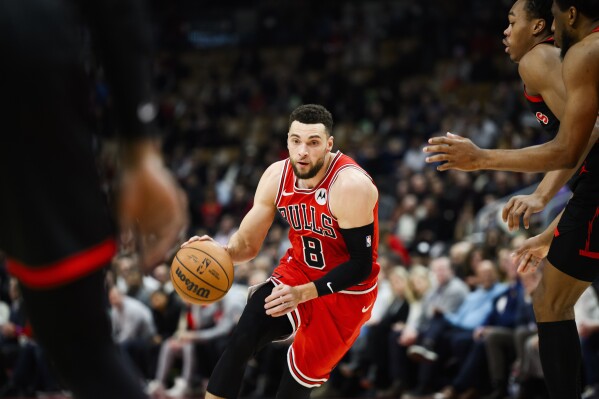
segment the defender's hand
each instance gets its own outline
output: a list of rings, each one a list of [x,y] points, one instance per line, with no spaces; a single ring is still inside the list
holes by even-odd
[[[518,272],[522,274],[533,273],[538,267],[541,261],[547,256],[551,242],[551,238],[547,239],[542,235],[537,235],[526,240],[512,255],[516,264],[518,264]]]
[[[464,171],[472,171],[481,169],[482,165],[481,161],[485,153],[469,139],[448,132],[446,137],[436,137],[428,140],[429,145],[423,148],[423,152],[430,153],[437,153],[426,158],[427,163],[445,162],[436,168],[441,171],[452,169]]]
[[[532,214],[542,211],[545,208],[546,204],[541,197],[533,193],[529,195],[520,195],[512,197],[504,207],[502,213],[502,218],[504,222],[507,222],[509,231],[516,230],[519,228],[520,221],[520,217],[523,216],[523,225],[527,230],[530,226],[530,218]]]

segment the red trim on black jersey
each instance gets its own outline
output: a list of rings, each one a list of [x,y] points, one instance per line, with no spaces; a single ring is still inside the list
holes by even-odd
[[[592,31],[592,33],[595,32],[599,32],[599,26],[595,27]]]
[[[529,95],[526,90],[526,87],[524,87],[524,94],[527,100],[534,103],[539,103],[544,102],[544,101],[541,95]]]
[[[586,257],[593,259],[599,259],[599,252],[591,251],[590,248],[591,237],[593,230],[593,226],[595,222],[599,216],[599,207],[597,207],[594,215],[592,219],[588,222],[587,233],[587,238],[585,244],[585,248],[578,251],[580,255]]]
[[[61,285],[80,278],[106,265],[112,258],[116,252],[116,243],[114,239],[110,238],[99,244],[56,262],[50,264],[34,267],[23,264],[14,259],[7,259],[7,267],[10,274],[16,277],[25,285],[31,288],[49,288]]]
[[[544,43],[545,43],[549,44],[554,45],[555,41],[554,37],[552,36],[547,37],[546,39],[539,43],[539,44]]]

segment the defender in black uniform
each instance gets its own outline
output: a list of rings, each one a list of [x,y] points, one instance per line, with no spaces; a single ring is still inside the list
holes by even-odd
[[[89,47],[84,44],[88,32],[105,70],[118,118],[118,126],[122,144],[122,173],[127,182],[121,192],[120,222],[130,225],[135,220],[143,241],[152,234],[154,250],[144,253],[148,265],[164,258],[167,247],[173,244],[185,218],[174,181],[163,166],[160,153],[148,127],[155,113],[151,100],[150,35],[142,0],[28,1],[9,0],[0,2],[0,47],[3,51],[0,66],[0,118],[3,127],[0,136],[0,249],[7,254],[9,271],[20,280],[29,317],[37,340],[42,344],[66,385],[79,399],[145,398],[139,383],[125,366],[111,339],[111,327],[105,307],[104,268],[110,261],[116,250],[115,231],[96,169],[88,111],[90,85],[85,72]]]
[[[533,303],[539,331],[540,352],[546,382],[552,399],[580,399],[580,345],[575,323],[573,307],[583,291],[599,276],[599,180],[596,175],[599,152],[595,146],[596,134],[592,132],[596,125],[599,103],[599,0],[555,0],[551,7],[554,20],[555,37],[563,58],[561,76],[567,95],[562,107],[554,107],[544,93],[540,93],[561,123],[555,138],[544,144],[517,150],[482,150],[466,139],[456,135],[430,139],[425,151],[440,153],[427,158],[428,162],[446,162],[438,170],[456,169],[465,170],[489,169],[530,172],[564,169],[562,176],[569,176],[581,165],[573,182],[574,193],[561,216],[541,235],[531,238],[516,254],[520,272],[536,269],[541,259],[547,256],[542,279],[534,294]],[[556,79],[550,75],[553,70],[541,67],[549,58],[540,56],[530,58],[529,54],[539,54],[538,49],[549,46],[535,46],[520,60],[519,71],[529,90],[529,79],[537,78],[538,90],[554,85]],[[522,23],[533,32],[542,23],[537,17],[516,18],[531,9],[532,0],[517,0],[510,14],[510,26],[506,32],[514,32]],[[513,202],[507,212],[512,221],[519,218],[531,202],[515,206]],[[505,42],[511,55],[509,34]],[[525,58],[531,68],[522,69]],[[556,183],[552,189],[562,186]]]

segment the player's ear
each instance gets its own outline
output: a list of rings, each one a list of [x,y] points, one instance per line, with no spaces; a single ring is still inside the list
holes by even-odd
[[[327,140],[327,150],[328,152],[332,151],[333,144],[334,142],[334,138],[333,136],[329,136]]]
[[[533,27],[533,34],[536,35],[542,33],[545,29],[546,25],[546,21],[543,19],[537,19]]]
[[[573,26],[577,20],[578,18],[578,10],[574,7],[570,6],[568,10],[568,22],[569,26]]]

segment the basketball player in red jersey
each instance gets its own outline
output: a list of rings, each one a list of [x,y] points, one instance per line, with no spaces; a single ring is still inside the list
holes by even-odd
[[[209,383],[206,398],[237,398],[246,363],[252,354],[273,340],[285,339],[295,333],[294,341],[287,352],[287,363],[276,398],[308,398],[313,387],[318,387],[328,379],[330,372],[348,350],[359,334],[360,328],[369,318],[376,297],[379,266],[376,262],[378,239],[378,192],[371,178],[352,159],[338,151],[333,153],[332,115],[321,105],[302,105],[290,114],[287,142],[290,158],[272,164],[264,173],[258,185],[253,206],[226,247],[236,264],[256,257],[277,212],[290,224],[289,239],[292,244],[267,282],[251,289],[251,296],[228,347],[217,364]],[[195,236],[183,245],[193,241],[211,238]]]
[[[544,242],[530,243],[516,253],[522,271],[535,269],[542,258],[547,256],[542,279],[533,296],[533,303],[538,326],[540,351],[545,379],[551,398],[568,399],[580,398],[580,345],[575,323],[573,307],[583,291],[599,276],[599,235],[596,227],[599,214],[599,180],[596,175],[599,170],[599,154],[593,147],[584,161],[584,168],[577,178],[573,196],[568,203],[561,217],[554,222],[557,226]],[[561,76],[567,93],[559,130],[554,139],[544,144],[517,150],[482,150],[466,139],[455,135],[430,139],[425,151],[441,153],[428,158],[428,162],[444,162],[438,170],[456,169],[465,170],[494,169],[528,172],[567,169],[579,164],[593,139],[592,134],[599,108],[599,0],[554,0],[551,10],[554,17],[553,27],[563,60]],[[514,217],[520,216],[515,208]]]

